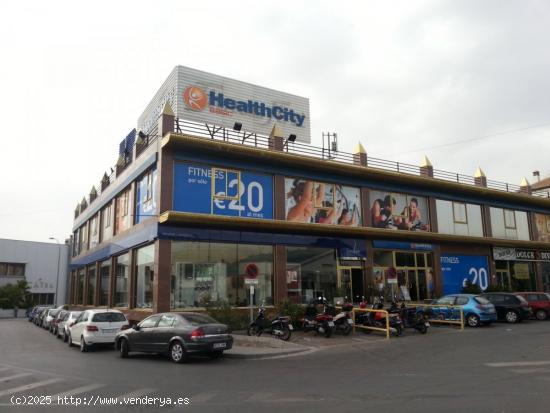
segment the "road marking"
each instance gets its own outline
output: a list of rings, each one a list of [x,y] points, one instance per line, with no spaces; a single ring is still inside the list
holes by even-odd
[[[525,361],[527,362],[511,362],[489,363],[485,363],[486,366],[493,367],[522,367],[537,366],[541,366],[550,365],[550,361],[535,361],[529,362]]]
[[[61,398],[72,396],[79,394],[97,389],[105,386],[104,384],[96,383],[95,384],[91,384],[86,386],[79,387],[68,391],[56,394],[51,396],[53,400],[54,399]]]
[[[13,379],[17,379],[18,378],[32,375],[32,373],[19,373],[11,376],[3,377],[0,378],[0,382],[8,381]]]
[[[513,373],[524,374],[543,373],[550,373],[550,369],[548,368],[533,368],[529,369],[511,369],[510,371],[515,372]]]
[[[207,393],[200,393],[196,395],[190,397],[190,400],[191,404],[199,403],[203,403],[213,398],[218,394],[214,392],[209,392]]]
[[[64,380],[60,378],[53,378],[51,379],[45,380],[38,382],[33,383],[26,385],[0,391],[0,397],[13,394],[16,393],[21,392],[39,387],[46,386],[46,385],[62,381]]]
[[[115,397],[119,400],[131,398],[135,398],[144,396],[154,392],[157,389],[147,388],[143,388],[132,392],[117,396]]]

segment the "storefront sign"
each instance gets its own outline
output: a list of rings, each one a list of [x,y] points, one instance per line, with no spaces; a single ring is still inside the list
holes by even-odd
[[[392,241],[373,241],[374,248],[386,249],[397,250],[417,250],[430,251],[434,248],[432,244],[422,243],[412,243]]]
[[[286,221],[296,222],[313,223],[357,227],[362,225],[360,192],[359,188],[351,187],[299,178],[290,178],[286,177],[285,184],[286,201],[285,206]]]
[[[550,261],[550,251],[542,251],[530,250],[511,248],[506,248],[494,247],[493,250],[493,260],[516,261]]]
[[[486,256],[459,255],[454,255],[442,254],[440,258],[443,284],[443,294],[451,294],[460,293],[462,289],[468,282],[474,285],[478,285],[483,292],[489,286],[488,265],[488,261]]]
[[[182,162],[176,162],[174,169],[174,198],[173,202],[175,211],[264,219],[273,219],[273,191],[272,176],[244,171],[220,168]],[[214,174],[214,182],[211,181]]]

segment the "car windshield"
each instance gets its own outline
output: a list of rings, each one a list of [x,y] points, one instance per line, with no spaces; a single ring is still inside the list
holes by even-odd
[[[92,322],[119,322],[126,321],[125,317],[122,313],[106,312],[104,313],[98,313],[93,315]]]
[[[186,321],[192,325],[211,324],[218,324],[218,322],[212,318],[206,315],[200,314],[193,314],[187,313],[189,314],[181,314],[182,318],[184,318]]]
[[[480,296],[476,296],[475,299],[478,303],[483,305],[490,304],[490,301],[485,298]]]

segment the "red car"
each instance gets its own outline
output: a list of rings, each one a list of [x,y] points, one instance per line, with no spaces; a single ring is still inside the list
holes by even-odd
[[[523,297],[529,304],[532,309],[533,314],[537,320],[546,320],[550,315],[550,294],[541,292],[519,292],[515,294]]]

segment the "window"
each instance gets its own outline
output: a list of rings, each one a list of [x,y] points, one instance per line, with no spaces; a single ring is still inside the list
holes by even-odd
[[[84,297],[85,275],[85,269],[83,268],[77,271],[77,299],[76,304],[84,304]]]
[[[464,305],[468,303],[469,299],[466,297],[457,297],[456,304],[457,305]]]
[[[153,294],[154,266],[154,260],[155,248],[154,243],[137,250],[136,264],[135,269],[136,278],[135,299],[135,306],[138,308],[151,308],[153,301]]]
[[[147,318],[140,322],[139,327],[142,328],[151,328],[155,327],[160,318],[160,316],[159,315],[155,315]]]
[[[465,203],[455,202],[453,202],[453,221],[456,223],[468,224],[466,205]]]
[[[505,209],[504,212],[505,228],[510,229],[516,229],[515,211]]]
[[[158,327],[172,327],[174,324],[176,320],[176,317],[172,315],[163,315],[160,320],[158,324]]]
[[[86,304],[90,305],[94,305],[95,303],[95,294],[96,276],[95,265],[93,265],[88,267],[88,280],[87,299]]]
[[[103,313],[97,313],[93,315],[92,321],[95,322],[121,322],[126,321],[124,314],[116,312],[105,312]]]
[[[130,188],[121,193],[116,197],[115,204],[115,234],[118,234],[128,229],[132,225],[131,218],[129,212],[129,208]]]
[[[146,188],[145,201],[149,201],[152,199],[153,189],[153,173],[152,171],[146,174]]]
[[[172,247],[171,308],[201,307],[211,302],[223,300],[234,306],[250,306],[249,288],[243,283],[248,269],[258,270],[258,283],[255,287],[254,306],[264,302],[269,305],[273,302],[272,293],[273,247],[260,245],[199,242],[179,242],[173,241]]]
[[[99,303],[100,306],[108,306],[108,299],[110,279],[110,260],[106,260],[100,263],[100,280]]]
[[[115,286],[113,300],[113,307],[128,307],[128,287],[129,265],[129,253],[127,253],[116,257],[115,278]]]
[[[105,220],[104,220],[106,229],[107,228],[110,227],[111,223],[111,203],[109,203],[105,209]]]
[[[455,299],[457,297],[453,296],[446,296],[448,297],[443,297],[435,301],[436,304],[445,305],[454,305]]]
[[[0,276],[5,276],[24,277],[25,275],[25,264],[23,263],[12,263],[0,262]]]

